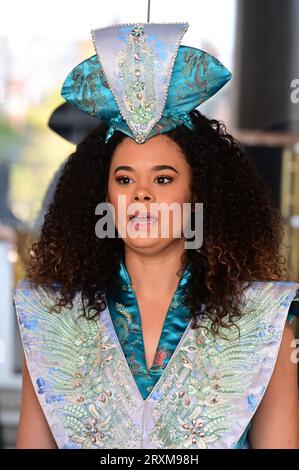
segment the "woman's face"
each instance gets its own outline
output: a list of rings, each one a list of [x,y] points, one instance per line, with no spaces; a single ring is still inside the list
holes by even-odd
[[[127,245],[132,248],[139,249],[145,248],[162,249],[173,243],[178,243],[178,239],[182,241],[182,231],[183,227],[182,212],[183,203],[191,203],[191,169],[178,145],[165,135],[161,134],[150,139],[143,144],[138,144],[132,139],[127,137],[118,145],[113,155],[109,171],[108,190],[106,201],[113,205],[115,213],[115,224],[118,231],[125,230],[126,236],[121,235]],[[131,219],[133,215],[138,215],[148,211],[156,216],[151,223],[144,218]],[[124,196],[126,212],[125,218],[120,216],[120,212],[118,206],[119,196]],[[166,211],[174,202],[179,209],[180,217],[175,216],[173,211]],[[155,209],[153,203],[159,204],[163,203],[164,207],[163,211]],[[139,206],[133,203],[142,203]]]

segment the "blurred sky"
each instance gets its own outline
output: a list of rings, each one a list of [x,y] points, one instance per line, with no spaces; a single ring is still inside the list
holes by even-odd
[[[11,44],[26,61],[27,52],[26,48],[28,39],[33,37],[37,39],[46,35],[53,43],[58,43],[63,48],[66,43],[87,38],[91,29],[100,27],[115,23],[146,21],[147,15],[147,0],[86,0],[82,2],[76,2],[56,0],[42,0],[11,0],[2,4],[0,20],[0,36],[6,36]],[[151,21],[157,22],[188,21],[190,25],[189,30],[184,37],[183,43],[192,46],[199,47],[203,38],[207,38],[215,43],[220,50],[222,60],[229,66],[234,33],[234,16],[236,0],[151,0]]]
[[[11,0],[2,4],[0,19],[0,82],[3,95],[3,84],[13,77],[14,95],[19,97],[13,101],[11,93],[9,100],[4,100],[4,111],[11,116],[21,114],[29,104],[38,104],[55,86],[59,87],[70,70],[81,60],[95,53],[91,42],[90,30],[116,23],[137,22],[147,22],[147,0],[86,0],[82,2],[76,2],[56,0]],[[151,0],[151,22],[168,22],[187,21],[190,26],[181,44],[202,48],[215,55],[231,70],[233,66],[233,47],[235,35],[235,10],[236,0]]]

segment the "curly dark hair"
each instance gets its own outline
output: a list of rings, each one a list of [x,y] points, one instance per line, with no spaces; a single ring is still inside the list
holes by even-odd
[[[179,145],[192,169],[191,185],[193,200],[203,203],[203,244],[200,250],[185,250],[182,259],[183,269],[189,262],[192,275],[186,291],[185,303],[190,309],[193,321],[191,327],[198,327],[198,319],[207,316],[211,322],[211,332],[218,333],[219,327],[228,327],[241,315],[240,302],[244,291],[250,281],[269,280],[282,280],[285,273],[285,260],[279,252],[283,237],[283,224],[279,209],[275,207],[270,190],[240,143],[228,132],[224,123],[215,119],[209,119],[195,109],[191,114],[194,131],[183,126],[167,132],[167,136]],[[38,240],[32,246],[28,263],[27,277],[38,285],[60,284],[60,288],[55,309],[65,306],[72,306],[75,293],[79,290],[85,302],[84,314],[89,318],[95,318],[91,312],[100,313],[106,307],[105,294],[109,285],[117,280],[118,261],[124,256],[124,241],[120,238],[98,239],[95,233],[95,226],[99,217],[95,215],[95,208],[99,202],[105,202],[111,158],[116,147],[126,136],[117,131],[106,145],[104,142],[107,126],[103,123],[83,140],[69,157],[57,185],[53,199],[50,205]]]

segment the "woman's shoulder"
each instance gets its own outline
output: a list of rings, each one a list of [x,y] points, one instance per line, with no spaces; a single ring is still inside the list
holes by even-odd
[[[60,284],[51,283],[53,284],[42,285],[38,284],[31,280],[27,278],[23,278],[18,281],[14,290],[13,295],[14,302],[19,303],[28,304],[36,302],[41,303],[39,304],[45,303],[48,307],[53,304],[54,304],[57,297],[61,288]]]
[[[45,293],[50,294],[54,294],[61,289],[62,285],[58,283],[40,284],[38,284],[32,280],[28,278],[23,278],[18,281],[14,290],[14,295],[23,295],[27,296],[40,294]]]
[[[274,293],[276,295],[280,293],[284,294],[289,293],[291,297],[295,298],[295,296],[298,297],[299,293],[299,281],[287,280],[251,280],[244,284],[247,288],[248,292],[258,293],[259,292],[270,293]]]
[[[98,322],[91,321],[84,315],[81,296],[81,291],[77,291],[72,301],[72,305],[59,304],[60,296],[56,297],[62,287],[56,284],[46,285],[38,285],[27,279],[22,279],[17,284],[13,296],[15,310],[25,354],[31,357],[32,364],[37,364],[41,360],[49,359],[50,355],[54,361],[63,361],[63,355],[68,357],[73,354],[72,349],[77,344],[83,345],[85,342],[89,348],[92,343],[93,339],[97,336],[99,327]]]
[[[299,282],[295,281],[287,281],[271,280],[269,281],[263,280],[249,282],[247,292],[247,296],[260,302],[265,300],[268,305],[272,304],[274,309],[279,308],[283,308],[287,313],[287,319],[291,322],[295,317],[299,317]]]
[[[55,283],[40,285],[27,278],[24,278],[19,280],[13,292],[13,301],[17,316],[21,323],[25,322],[35,324],[38,320],[40,321],[54,315],[48,315],[58,311],[57,308],[61,284]],[[68,305],[59,307],[59,313],[65,314],[63,316],[75,316],[80,308],[80,303],[81,299],[80,292],[77,292],[72,302],[72,306]],[[57,322],[62,315],[55,315]]]

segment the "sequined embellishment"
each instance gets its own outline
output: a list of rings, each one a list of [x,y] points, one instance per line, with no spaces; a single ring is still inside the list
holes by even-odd
[[[185,23],[164,24],[146,23],[138,23],[98,29],[90,31],[99,62],[103,68],[113,96],[118,106],[121,116],[133,133],[136,142],[143,143],[161,117],[167,100],[168,90],[173,68],[181,40],[189,25]],[[108,138],[112,135],[116,126],[112,123]]]
[[[23,280],[18,286],[14,298],[26,360],[34,388],[51,430],[59,448],[183,448],[235,448],[243,437],[265,392],[274,368],[289,308],[299,284],[294,282],[255,282],[248,288],[242,316],[237,323],[239,329],[222,330],[216,336],[204,328],[186,330],[174,354],[147,398],[143,400],[121,348],[107,308],[95,322],[82,316],[82,303],[79,292],[76,296],[73,309],[63,307],[59,315],[48,311],[53,302],[55,293],[45,288],[33,286]],[[203,326],[209,326],[209,321],[205,320]]]
[[[120,78],[123,82],[123,87],[125,95],[124,100],[127,109],[131,115],[132,122],[136,124],[145,125],[154,118],[156,111],[156,100],[154,84],[154,79],[155,67],[153,49],[148,45],[147,36],[144,32],[144,26],[138,25],[132,29],[128,37],[128,41],[126,49],[120,52],[118,64],[120,72]]]

